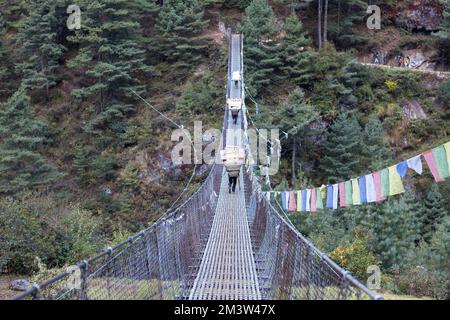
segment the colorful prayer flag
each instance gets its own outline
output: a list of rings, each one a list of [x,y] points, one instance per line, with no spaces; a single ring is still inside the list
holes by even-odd
[[[346,195],[345,182],[341,182],[340,184],[339,182],[339,204],[341,208],[347,207],[346,206]]]
[[[417,155],[417,156],[411,158],[407,160],[407,164],[409,168],[414,170],[414,171],[420,175],[422,174],[423,170],[421,155]]]
[[[375,189],[375,198],[377,202],[382,201],[386,198],[382,195],[382,189],[381,176],[381,172],[379,171],[373,173],[373,177]]]
[[[408,166],[407,161],[402,161],[396,165],[396,169],[402,179],[406,174],[408,169]]]
[[[322,195],[321,188],[316,188],[316,194],[317,192],[316,199],[316,209],[318,210],[323,209],[323,200]]]
[[[352,185],[352,201],[353,205],[361,205],[360,192],[358,181],[355,177],[354,179],[351,179]]]
[[[446,153],[447,162],[449,169],[450,167],[450,142],[448,142],[444,144],[444,146]]]
[[[309,212],[310,212],[311,208],[311,189],[307,189],[306,192],[307,190],[306,199],[306,211]]]
[[[317,196],[316,188],[312,188],[311,191],[311,212],[315,212],[317,211],[316,204],[317,206],[316,199],[316,194]]]
[[[381,170],[381,193],[382,197],[386,197],[389,196],[390,188],[389,175],[389,171],[386,167],[385,169]]]
[[[289,192],[289,211],[291,211],[292,212],[296,210],[296,205],[295,196],[294,192]]]
[[[350,180],[345,182],[345,202],[347,206],[349,206],[353,204],[352,189],[352,182]]]
[[[436,182],[440,182],[443,181],[439,173],[432,150],[428,150],[422,154]]]
[[[447,164],[447,159],[446,152],[444,146],[435,147],[432,151],[435,158],[435,159],[439,174],[442,179],[446,179],[450,176],[448,162]]]
[[[288,192],[283,191],[282,193],[281,191],[282,205],[284,210],[288,210]]]
[[[399,174],[395,165],[388,168],[389,172],[389,194],[390,196],[398,194],[403,193],[405,192],[401,178]]]
[[[338,207],[338,184],[333,184],[333,209],[337,209]]]
[[[367,203],[366,185],[365,176],[362,176],[358,178],[359,185],[360,191],[360,198],[361,204],[363,204]]]
[[[365,176],[366,188],[366,194],[367,202],[370,203],[377,201],[376,200],[376,193],[375,188],[374,179],[372,174],[369,174]]]
[[[297,191],[297,212],[300,212],[301,211],[302,203],[302,193],[301,191]]]
[[[306,190],[302,190],[302,209],[301,211],[305,212],[306,210],[307,195],[307,191]]]
[[[331,185],[327,186],[327,204],[327,208],[332,209],[333,207],[333,187],[334,186]]]

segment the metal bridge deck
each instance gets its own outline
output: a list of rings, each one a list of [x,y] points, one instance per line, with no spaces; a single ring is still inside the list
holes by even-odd
[[[236,193],[228,193],[228,176],[224,168],[222,175],[220,194],[211,230],[199,270],[189,297],[191,300],[204,299],[208,300],[215,299],[231,300],[261,299],[255,263],[247,218],[242,171],[240,175]],[[226,145],[231,146],[243,147],[243,133],[242,129],[243,115],[240,111],[237,123],[233,123],[231,115],[228,116]],[[241,71],[241,39],[239,35],[233,35],[231,46],[231,71]],[[231,98],[242,98],[242,89],[240,81],[237,86],[229,82]]]
[[[222,178],[221,189],[212,228],[199,271],[189,298],[193,300],[201,299],[206,300],[218,299],[229,300],[253,300],[261,298],[251,242],[244,197],[242,173],[235,193],[228,194],[228,179],[225,169]]]

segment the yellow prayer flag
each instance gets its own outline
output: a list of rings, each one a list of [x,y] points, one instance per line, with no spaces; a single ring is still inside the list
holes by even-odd
[[[301,201],[302,203],[301,191],[297,191],[297,200],[296,198],[297,204],[296,204],[297,206],[297,210],[295,211],[299,211],[297,212],[301,211]]]
[[[450,172],[450,142],[448,142],[444,144],[444,147],[446,152],[447,162],[449,169]]]
[[[359,205],[361,204],[360,195],[360,190],[358,180],[356,177],[355,179],[351,179],[352,185],[352,195],[353,205]]]
[[[395,165],[388,168],[389,172],[389,194],[390,196],[398,194],[406,192],[405,191],[401,178],[397,170],[396,165]]]

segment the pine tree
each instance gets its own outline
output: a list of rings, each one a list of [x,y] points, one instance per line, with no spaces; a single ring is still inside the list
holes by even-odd
[[[126,118],[129,112],[134,110],[135,100],[130,98],[134,97],[132,90],[138,93],[143,93],[145,87],[138,81],[138,76],[150,71],[150,67],[145,64],[145,51],[140,46],[137,40],[140,34],[140,25],[133,17],[134,12],[129,9],[130,5],[128,0],[102,0],[93,2],[88,0],[84,0],[82,4],[84,11],[81,30],[77,31],[75,36],[70,37],[71,41],[78,44],[80,48],[77,56],[69,62],[69,66],[78,71],[80,75],[87,76],[82,88],[73,90],[72,94],[78,99],[87,100],[93,103],[91,119],[85,127],[86,131],[94,135],[104,145],[115,141],[126,129]]]
[[[404,200],[390,199],[382,205],[382,210],[374,218],[373,233],[376,238],[374,245],[376,253],[380,256],[384,268],[388,269],[393,269],[402,268],[407,261],[407,257],[414,248],[419,232],[414,213]]]
[[[159,33],[156,44],[165,61],[176,63],[174,67],[184,67],[188,68],[204,59],[204,54],[208,47],[209,42],[203,34],[204,30],[210,21],[204,19],[204,11],[202,5],[196,0],[171,0],[165,2],[159,14],[159,19],[156,28]]]
[[[308,135],[308,130],[307,126],[318,119],[319,115],[310,104],[305,101],[304,93],[300,88],[296,88],[290,95],[287,101],[278,109],[274,115],[274,123],[276,123],[278,128],[282,130],[288,134],[288,141],[287,139],[288,148],[291,152],[291,185],[295,185],[296,178],[295,174],[297,170],[297,151],[299,148],[303,139]]]
[[[437,225],[441,223],[442,219],[447,215],[447,213],[443,206],[442,200],[442,196],[436,183],[432,183],[430,190],[424,200],[424,209],[422,213],[422,219],[421,223],[422,227],[421,232],[422,236],[425,241],[430,241],[431,238],[435,230]]]
[[[441,39],[441,48],[443,60],[447,62],[450,60],[449,55],[450,57],[450,0],[443,0],[444,7],[443,18],[440,28],[439,32],[435,33],[434,35],[435,35]]]
[[[47,163],[39,152],[46,142],[46,123],[33,119],[33,112],[29,97],[25,95],[23,89],[19,89],[6,103],[0,105],[0,192],[11,193],[36,187],[49,184],[54,181],[60,176],[55,167]]]
[[[387,166],[390,162],[392,158],[392,155],[386,142],[385,137],[384,130],[382,124],[377,116],[370,116],[369,120],[364,129],[363,136],[364,147],[363,148],[363,155],[367,171],[374,171],[379,170]]]
[[[1,82],[0,89],[0,97],[5,96],[10,94],[11,84],[11,78],[13,74],[11,66],[10,52],[6,46],[5,36],[6,32],[6,27],[3,15],[4,14],[0,13],[0,84]]]
[[[74,155],[73,166],[78,182],[82,184],[87,184],[89,181],[89,173],[90,165],[92,160],[90,150],[85,146],[79,143],[75,146]]]
[[[48,98],[49,89],[57,83],[57,69],[59,65],[59,61],[65,49],[57,40],[57,29],[63,17],[58,16],[57,12],[61,12],[62,1],[46,0],[33,0],[30,5],[29,16],[25,17],[21,22],[17,36],[17,40],[19,44],[18,52],[23,58],[23,62],[17,64],[16,68],[23,78],[22,84],[26,89],[33,90],[44,90]]]
[[[220,100],[222,92],[221,88],[217,86],[217,82],[214,78],[213,73],[208,69],[199,79],[194,81],[195,82],[188,81],[180,98],[177,103],[176,108],[180,113],[185,115],[200,114],[220,108]]]
[[[357,28],[355,28],[355,24],[362,22],[366,14],[367,2],[362,0],[336,0],[338,1],[317,0],[318,5],[314,0],[311,5],[318,7],[319,35],[319,47],[327,42],[327,40],[334,40],[336,44],[342,47],[354,46],[363,43],[367,40],[367,33],[359,32]]]
[[[310,53],[307,49],[311,42],[303,28],[303,26],[297,15],[293,12],[286,20],[284,30],[285,28],[285,35],[281,42],[281,47],[280,49],[282,65],[280,68],[285,76],[290,80],[297,83],[301,83],[308,65]]]
[[[253,0],[245,11],[244,25],[238,27],[239,32],[243,33],[244,37],[245,73],[246,79],[246,83],[253,95],[255,95],[264,88],[281,78],[275,74],[281,64],[279,56],[279,48],[274,42],[273,38],[277,32],[277,28],[275,27],[273,10],[266,0]]]
[[[363,149],[361,137],[362,135],[362,130],[358,122],[354,116],[350,116],[346,113],[341,113],[331,127],[325,143],[323,152],[324,156],[321,162],[321,168],[328,178],[329,182],[333,183],[351,178],[356,174],[361,174],[362,169],[360,155]]]

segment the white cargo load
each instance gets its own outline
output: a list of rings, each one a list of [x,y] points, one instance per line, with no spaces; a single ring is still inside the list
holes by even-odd
[[[232,80],[235,81],[240,81],[241,79],[240,75],[240,71],[234,71],[232,74]]]
[[[227,99],[228,108],[233,112],[239,112],[241,109],[242,104],[242,100],[239,98],[231,98]]]
[[[241,167],[245,162],[245,153],[244,149],[234,146],[230,146],[220,151],[221,158],[224,165],[227,171],[231,176],[236,173],[239,174],[239,171]]]

